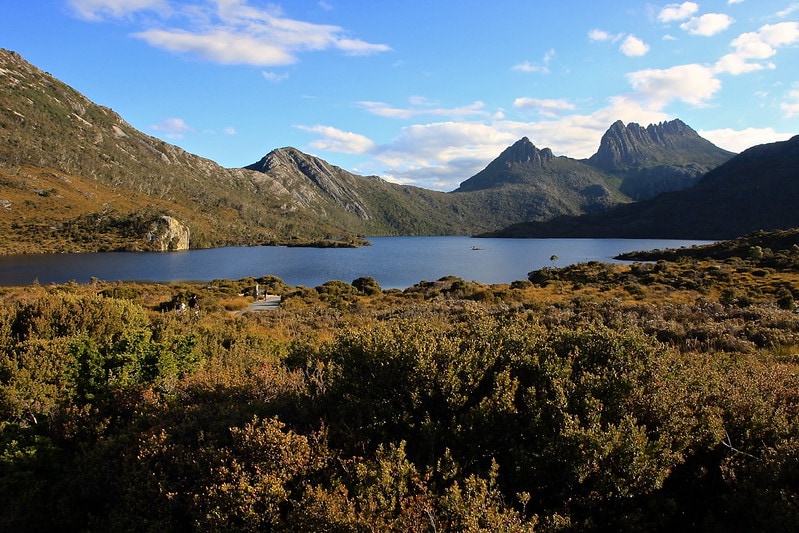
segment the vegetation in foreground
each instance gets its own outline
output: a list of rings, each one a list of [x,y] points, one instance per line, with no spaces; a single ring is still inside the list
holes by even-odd
[[[489,286],[449,277],[400,290],[382,290],[372,278],[328,282],[316,288],[290,287],[275,277],[195,284],[89,283],[0,289],[0,498],[0,530],[26,531],[489,531],[794,530],[799,522],[799,342],[799,249],[761,247],[744,256],[615,265],[591,263],[531,272],[528,280]],[[255,283],[284,298],[277,311],[242,314]],[[198,294],[199,308],[175,309]]]

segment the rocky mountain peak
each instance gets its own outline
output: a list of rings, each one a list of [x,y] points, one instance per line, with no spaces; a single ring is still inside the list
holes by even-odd
[[[664,157],[664,152],[672,152],[681,150],[693,143],[707,143],[694,130],[678,119],[650,125],[645,128],[636,123],[632,122],[626,125],[620,120],[614,122],[602,137],[598,151],[587,161],[591,164],[609,170],[653,166],[673,157]]]
[[[539,164],[551,161],[555,156],[549,148],[539,149],[526,137],[524,137],[504,150],[496,160],[506,165],[517,163],[537,163]]]
[[[364,203],[353,187],[353,175],[319,158],[302,152],[292,147],[285,147],[271,151],[259,161],[243,168],[272,176],[284,181],[296,183],[292,193],[300,203],[309,205],[314,198],[319,198],[319,188],[324,195],[329,197],[338,205],[364,219],[370,218]],[[304,179],[310,181],[313,186],[309,187],[302,184]]]

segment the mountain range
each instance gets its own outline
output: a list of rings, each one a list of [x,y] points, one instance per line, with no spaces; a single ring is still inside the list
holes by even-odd
[[[612,208],[627,209],[667,192],[692,190],[703,175],[735,156],[711,144],[679,119],[645,127],[617,121],[603,135],[597,153],[584,161],[554,154],[549,148],[538,148],[527,138],[520,139],[477,174],[464,180],[454,192],[442,192],[392,183],[375,176],[359,176],[289,146],[272,150],[258,161],[240,168],[226,168],[136,130],[114,111],[94,103],[74,89],[25,61],[19,54],[0,49],[0,231],[0,253],[129,249],[153,249],[154,233],[165,218],[186,228],[192,248],[232,245],[293,243],[352,235],[442,235],[486,233],[510,226],[517,235],[520,222],[542,223],[567,216],[598,216]]]
[[[502,230],[488,233],[482,236],[504,237],[659,238],[701,239],[729,239],[760,230],[766,231],[799,227],[799,212],[795,207],[799,202],[799,135],[785,141],[751,147],[705,174],[693,188],[665,193],[648,200],[616,207],[605,212],[580,216],[562,216],[543,222],[530,221],[513,225]]]

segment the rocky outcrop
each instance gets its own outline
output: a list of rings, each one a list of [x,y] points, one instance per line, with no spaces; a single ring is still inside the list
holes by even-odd
[[[304,153],[294,148],[288,147],[273,150],[256,163],[244,168],[268,174],[292,185],[291,193],[300,204],[306,207],[313,205],[314,201],[325,197],[331,199],[339,206],[365,220],[370,218],[365,203],[355,191],[355,176],[321,159]]]
[[[147,240],[151,248],[160,251],[171,251],[188,250],[190,242],[190,230],[176,219],[165,215],[154,221],[150,230],[147,235]]]
[[[538,149],[527,137],[524,137],[503,151],[497,159],[498,162],[507,166],[513,163],[525,163],[544,164],[553,160],[554,156],[552,152],[549,148]]]

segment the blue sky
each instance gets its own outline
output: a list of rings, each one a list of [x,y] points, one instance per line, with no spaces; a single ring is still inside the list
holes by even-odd
[[[270,2],[255,0],[6,0],[0,20],[0,47],[18,52],[27,60],[77,89],[96,103],[110,107],[138,129],[230,168],[251,164],[276,147],[293,146],[353,172],[434,189],[451,190],[485,166],[505,148],[525,135],[539,148],[548,147],[558,154],[582,159],[595,153],[603,133],[616,120],[644,125],[679,118],[719,146],[736,152],[756,144],[786,139],[799,133],[799,0],[721,0],[671,3],[624,0],[422,0],[299,0]]]

